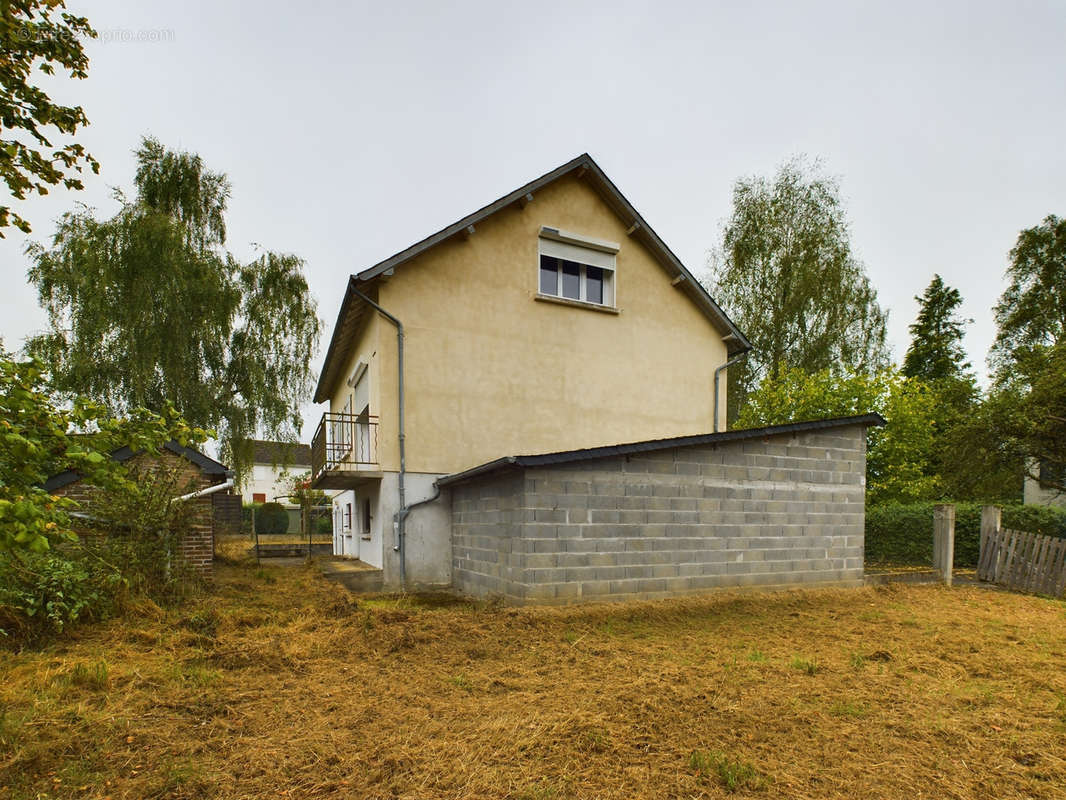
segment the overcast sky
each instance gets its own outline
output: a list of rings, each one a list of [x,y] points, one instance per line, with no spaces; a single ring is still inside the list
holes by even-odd
[[[701,273],[729,210],[736,177],[767,173],[798,152],[821,158],[840,182],[852,225],[852,241],[887,309],[894,357],[903,358],[918,295],[937,271],[964,294],[968,353],[981,374],[994,333],[990,310],[1003,288],[1007,254],[1020,230],[1066,208],[1066,2],[776,3],[345,3],[105,2],[69,2],[71,10],[87,15],[102,37],[86,46],[91,62],[88,80],[56,83],[53,97],[82,104],[92,124],[80,138],[103,165],[81,193],[59,190],[18,207],[34,226],[33,239],[48,240],[56,218],[79,200],[112,213],[111,187],[131,187],[134,148],[143,133],[202,155],[209,167],[228,173],[233,186],[228,223],[229,246],[239,257],[251,257],[254,244],[304,257],[321,317],[332,326],[348,274],[365,268],[582,152],[588,151],[690,269]],[[9,349],[45,324],[33,288],[26,284],[25,237],[10,228],[0,246],[0,266],[11,288],[3,293],[0,335]]]

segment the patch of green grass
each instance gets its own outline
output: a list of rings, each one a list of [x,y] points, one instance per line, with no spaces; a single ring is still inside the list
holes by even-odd
[[[94,662],[76,662],[69,671],[60,676],[62,682],[69,686],[97,690],[103,690],[108,688],[110,684],[109,669],[106,661],[101,660]]]
[[[171,668],[171,677],[174,681],[183,685],[201,688],[209,686],[217,682],[221,677],[222,673],[218,670],[210,667],[198,660],[182,662],[175,662]]]
[[[255,578],[269,584],[273,584],[277,582],[277,576],[273,574],[273,573],[262,568],[258,568],[254,574]]]
[[[465,691],[472,691],[474,687],[470,680],[465,673],[459,673],[451,678],[451,683],[457,687]]]
[[[743,788],[754,789],[763,789],[769,780],[751,764],[715,751],[695,751],[690,755],[689,764],[701,777],[715,776],[724,788],[730,792],[735,792]]]
[[[1058,702],[1055,711],[1057,717],[1061,722],[1066,723],[1066,694],[1057,694]],[[0,721],[2,721],[2,717],[0,717]]]
[[[861,718],[867,716],[868,710],[864,704],[847,701],[839,701],[830,706],[829,713],[833,716],[840,717]]]
[[[752,662],[761,663],[767,661],[767,656],[761,651],[757,647],[748,654],[748,660]]]
[[[795,655],[790,662],[790,666],[794,669],[811,676],[815,675],[820,669],[816,661],[812,659],[806,659]]]
[[[865,667],[866,659],[861,653],[853,653],[850,658],[850,664],[855,669],[861,669]]]
[[[609,748],[609,740],[607,731],[603,728],[593,727],[582,732],[581,741],[584,749],[591,752],[600,753],[606,752]]]
[[[219,626],[222,620],[221,615],[213,608],[198,611],[180,620],[179,625],[202,636],[213,639],[217,636]]]

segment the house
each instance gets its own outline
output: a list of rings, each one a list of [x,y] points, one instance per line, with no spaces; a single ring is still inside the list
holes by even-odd
[[[148,454],[123,447],[111,452],[111,459],[139,468],[168,468],[174,470],[174,485],[184,492],[183,501],[191,504],[194,509],[179,545],[181,558],[188,568],[205,580],[211,580],[215,533],[226,529],[238,527],[240,522],[239,496],[232,493],[233,473],[223,464],[190,447],[171,440],[156,454]],[[70,498],[88,506],[99,489],[84,482],[79,472],[69,470],[50,477],[43,486],[49,493]]]
[[[290,490],[289,479],[294,476],[311,472],[311,447],[305,444],[273,441],[251,440],[247,443],[251,447],[252,462],[250,470],[241,485],[241,493],[245,500],[258,503],[273,501],[280,497],[282,503],[288,503],[287,496]]]
[[[1046,461],[1040,461],[1039,463],[1033,462],[1028,465],[1036,474],[1035,479],[1027,469],[1024,479],[1023,490],[1023,503],[1028,504],[1051,506],[1066,507],[1066,494],[1056,487],[1066,484],[1066,478],[1063,470]]]
[[[349,277],[313,400],[327,404],[311,444],[313,486],[333,491],[337,552],[383,570],[384,586],[450,586],[474,593],[490,585],[461,577],[478,557],[494,571],[539,569],[524,522],[546,523],[536,538],[546,538],[562,524],[639,524],[662,511],[695,514],[704,536],[713,521],[694,503],[655,503],[655,486],[642,509],[595,508],[588,481],[566,480],[541,497],[538,477],[527,473],[521,499],[510,488],[506,508],[479,465],[499,464],[492,479],[535,467],[508,454],[540,454],[549,460],[565,453],[579,471],[598,463],[604,447],[644,448],[658,466],[667,453],[736,450],[745,470],[768,471],[752,448],[771,458],[806,458],[805,469],[817,468],[831,496],[846,485],[849,515],[838,532],[849,553],[830,556],[821,540],[825,574],[847,584],[861,571],[862,488],[865,471],[865,445],[859,432],[877,421],[867,417],[833,423],[848,435],[809,430],[768,431],[760,437],[731,440],[698,438],[724,435],[727,367],[751,348],[745,337],[587,153],[517,189],[382,262]],[[771,479],[739,489],[751,503],[770,502],[776,489]],[[570,523],[567,483],[585,498],[589,520]],[[698,466],[685,456],[671,466],[671,482]],[[505,567],[498,558],[505,545],[524,557]],[[777,470],[803,482],[799,460]],[[610,470],[625,462],[626,453],[610,451]],[[821,447],[824,437],[847,440],[847,447]],[[559,501],[551,509],[525,503],[529,491],[538,503]],[[603,547],[626,547],[625,536],[600,536],[615,541]],[[818,507],[828,504],[824,492],[815,492]],[[624,509],[628,523],[609,522]],[[509,597],[540,599],[522,590]],[[488,590],[507,594],[499,580]],[[729,464],[729,480],[741,479]]]

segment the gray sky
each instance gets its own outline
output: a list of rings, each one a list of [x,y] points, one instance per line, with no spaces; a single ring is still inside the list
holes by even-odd
[[[990,310],[1002,290],[1007,254],[1020,229],[1038,224],[1048,213],[1066,214],[1066,2],[820,3],[356,3],[73,2],[70,10],[86,14],[102,38],[89,44],[90,78],[81,82],[56,82],[54,98],[83,104],[92,124],[80,138],[103,165],[81,193],[62,191],[20,205],[39,241],[49,238],[55,218],[79,200],[111,213],[110,186],[132,186],[133,151],[142,133],[196,153],[232,179],[228,245],[239,257],[251,257],[254,244],[303,256],[323,320],[332,326],[348,273],[367,267],[583,151],[588,150],[690,269],[701,272],[731,205],[731,187],[738,176],[769,172],[794,153],[823,158],[827,171],[840,178],[858,251],[890,316],[890,339],[897,361],[903,357],[918,295],[936,272],[963,292],[969,356],[982,375],[994,331]],[[9,348],[45,324],[33,289],[25,283],[24,236],[11,230],[0,244],[0,265],[11,287],[3,296],[0,335]]]

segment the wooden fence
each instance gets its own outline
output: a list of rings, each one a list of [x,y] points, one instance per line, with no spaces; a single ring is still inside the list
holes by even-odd
[[[1066,586],[1066,539],[1010,530],[998,527],[986,530],[983,524],[982,530],[980,558],[977,572],[978,579],[993,582],[1013,590],[1061,597]]]

